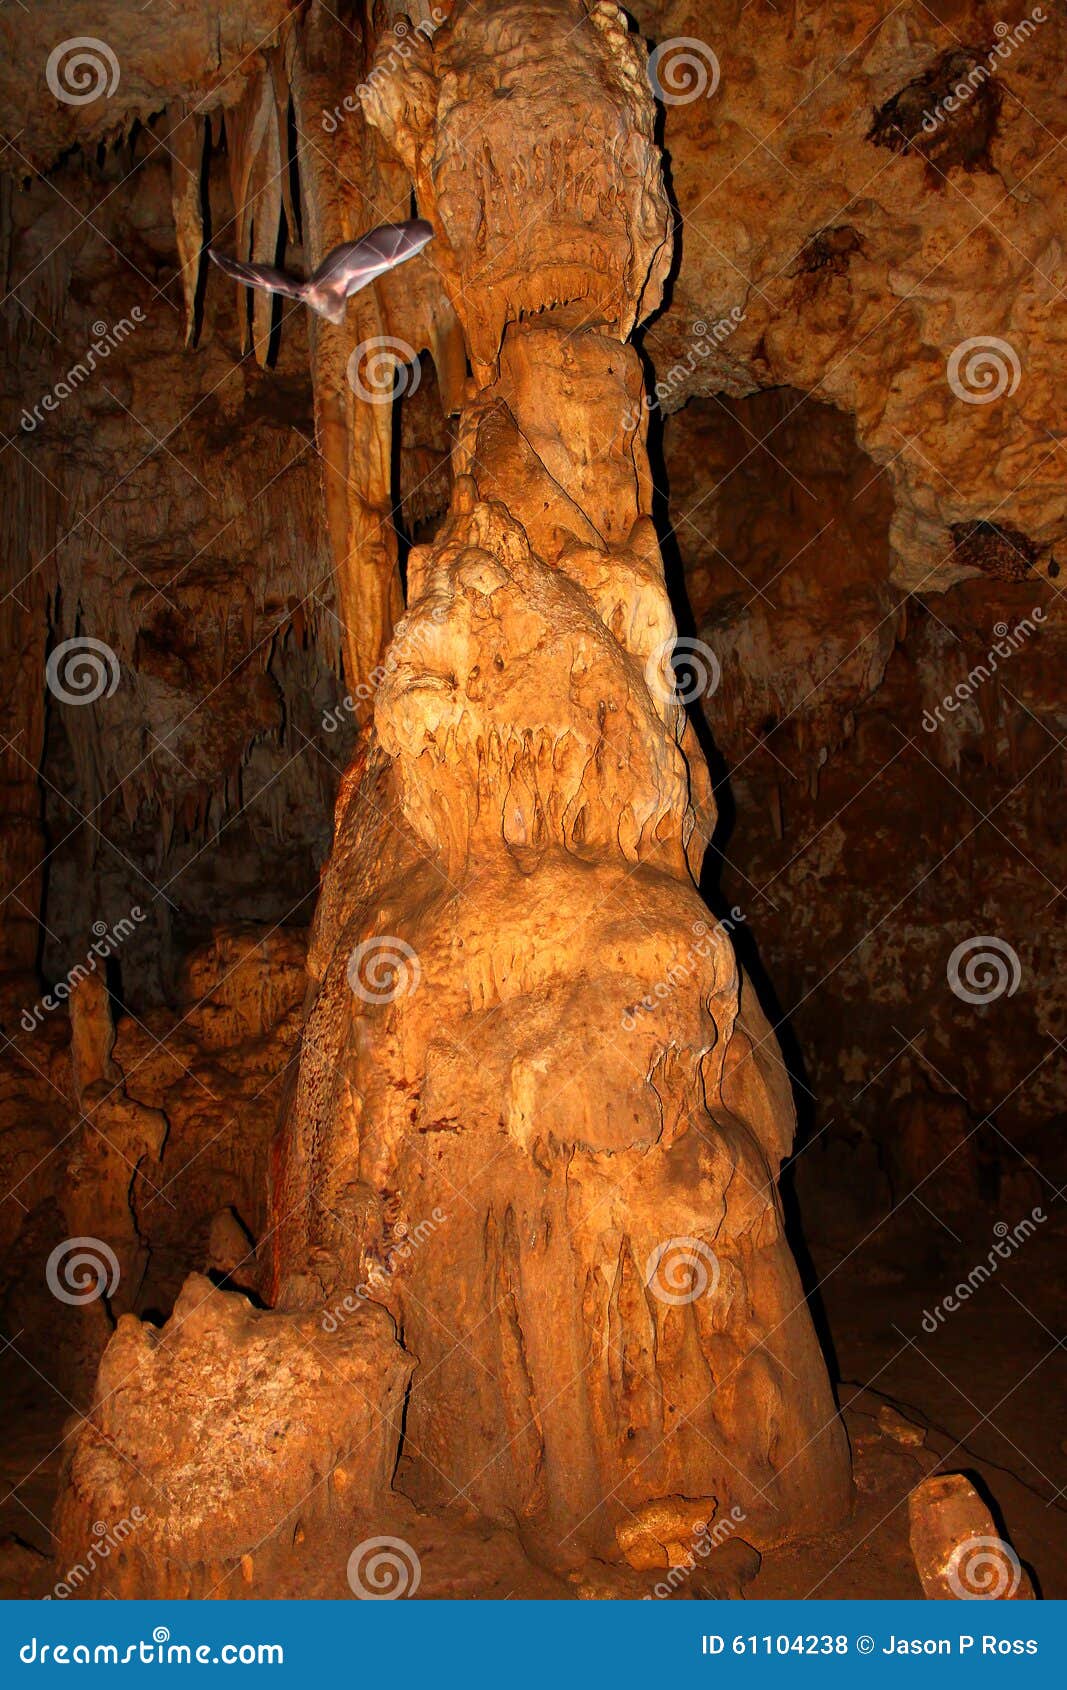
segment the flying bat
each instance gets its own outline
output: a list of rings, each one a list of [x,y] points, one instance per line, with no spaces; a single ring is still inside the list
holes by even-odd
[[[347,298],[373,282],[377,277],[415,256],[434,237],[431,225],[421,218],[397,224],[380,225],[356,242],[339,245],[331,251],[306,282],[276,268],[230,259],[209,248],[211,258],[224,272],[244,284],[303,301],[311,309],[335,325],[343,322]]]

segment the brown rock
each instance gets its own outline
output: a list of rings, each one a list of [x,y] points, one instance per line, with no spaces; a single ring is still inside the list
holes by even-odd
[[[244,1585],[270,1567],[271,1545],[288,1546],[297,1527],[326,1529],[382,1506],[395,1464],[402,1399],[412,1364],[399,1348],[388,1313],[368,1302],[334,1331],[325,1332],[319,1315],[293,1316],[255,1309],[242,1297],[192,1275],[162,1330],[123,1316],[103,1357],[92,1408],[71,1433],[54,1525],[59,1566],[83,1564],[96,1521],[129,1523],[105,1570],[93,1570],[115,1596],[207,1596],[234,1573]],[[348,1481],[342,1492],[328,1480],[342,1462]]]
[[[939,1474],[925,1480],[909,1494],[910,1544],[923,1590],[928,1599],[982,1600],[1018,1600],[1034,1598],[1033,1587],[1013,1548],[998,1535],[991,1513],[963,1474]]]

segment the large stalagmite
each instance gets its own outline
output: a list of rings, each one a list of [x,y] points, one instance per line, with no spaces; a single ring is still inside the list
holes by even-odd
[[[530,1547],[550,1561],[619,1553],[617,1529],[650,1501],[744,1515],[743,1535],[763,1546],[838,1520],[849,1493],[844,1441],[783,1229],[774,1180],[794,1123],[778,1051],[725,935],[693,888],[710,808],[670,675],[671,613],[650,512],[650,477],[640,430],[641,366],[626,337],[659,301],[671,249],[643,55],[614,5],[520,3],[465,7],[406,63],[382,66],[365,103],[409,169],[438,237],[433,250],[467,337],[475,381],[459,423],[453,508],[440,536],[408,559],[409,614],[398,626],[366,740],[343,785],[309,964],[316,984],[294,1100],[273,1159],[273,1295],[282,1308],[339,1307],[359,1293],[387,1305],[415,1362],[398,1483],[424,1504],[462,1503],[497,1521],[517,1521]]]

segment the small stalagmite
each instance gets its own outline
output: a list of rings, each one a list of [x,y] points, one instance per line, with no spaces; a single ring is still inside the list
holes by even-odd
[[[965,1474],[937,1474],[925,1480],[909,1494],[910,1545],[925,1596],[933,1600],[1021,1600],[1034,1598],[1033,1586],[1014,1549],[998,1533],[991,1512]]]

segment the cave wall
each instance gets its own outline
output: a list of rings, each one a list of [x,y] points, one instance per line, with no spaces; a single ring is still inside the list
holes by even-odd
[[[716,659],[716,684],[700,701],[722,757],[732,819],[719,832],[723,900],[741,908],[789,1037],[801,1110],[814,1151],[797,1162],[806,1215],[817,1234],[842,1231],[906,1198],[921,1178],[935,1210],[955,1213],[974,1203],[1018,1207],[1037,1182],[1030,1163],[1047,1166],[1064,1100],[1057,1044],[1064,1026],[1064,963],[1056,870],[1064,835],[1062,671],[1065,631],[1060,593],[1037,571],[1018,581],[976,572],[941,593],[900,595],[888,580],[893,502],[886,477],[858,446],[850,418],[785,388],[744,399],[695,399],[666,422],[664,450],[673,526],[698,637]]]
[[[861,448],[882,468],[895,499],[890,529],[892,578],[902,590],[945,589],[971,565],[960,554],[958,525],[991,521],[1015,536],[1010,548],[1046,574],[1064,540],[1063,447],[1054,419],[1065,359],[1061,297],[1067,279],[1059,155],[1064,115],[1062,75],[1067,20],[1060,6],[1019,7],[1003,21],[1000,8],[965,0],[901,7],[884,0],[833,8],[796,0],[777,8],[735,0],[710,8],[690,0],[640,1],[632,8],[639,28],[663,47],[655,72],[664,103],[663,136],[682,225],[682,255],[669,307],[648,333],[646,344],[668,412],[692,396],[790,386],[852,415]]]

